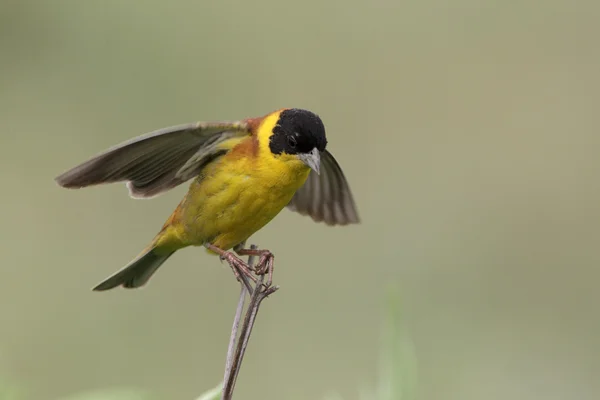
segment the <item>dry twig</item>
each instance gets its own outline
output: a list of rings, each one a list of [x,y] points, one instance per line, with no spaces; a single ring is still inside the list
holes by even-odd
[[[221,400],[228,400],[232,399],[234,389],[244,356],[261,302],[267,297],[279,289],[279,286],[264,285],[265,273],[269,276],[269,284],[272,276],[272,267],[267,271],[262,271],[258,278],[254,287],[250,283],[248,278],[236,263],[232,263],[231,265],[239,280],[241,280],[241,291],[232,328],[228,350],[224,378]],[[245,314],[241,330],[238,337],[239,324],[242,318],[242,314],[244,306],[246,294],[250,294],[250,302]],[[254,264],[255,255],[250,255],[246,266],[252,271]],[[251,249],[256,250],[258,246],[252,245]]]

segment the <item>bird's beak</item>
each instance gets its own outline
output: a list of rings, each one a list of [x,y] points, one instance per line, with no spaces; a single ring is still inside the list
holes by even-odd
[[[306,153],[298,154],[298,158],[305,164],[318,174],[320,174],[320,153],[316,147],[310,153]]]

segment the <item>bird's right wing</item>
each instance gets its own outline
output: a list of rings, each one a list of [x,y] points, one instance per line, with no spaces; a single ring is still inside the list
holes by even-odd
[[[323,221],[329,225],[339,225],[356,224],[360,221],[354,199],[343,171],[331,153],[326,150],[321,153],[321,170],[319,175],[311,171],[304,185],[297,191],[287,207],[303,215],[307,215],[317,222]]]
[[[244,121],[229,122],[195,123],[166,128],[146,134],[120,144],[67,171],[56,178],[58,184],[66,188],[78,188],[107,183],[126,182],[132,198],[146,198],[158,195],[196,176],[209,162],[226,153],[230,149],[222,145],[228,140],[251,135],[248,123]]]

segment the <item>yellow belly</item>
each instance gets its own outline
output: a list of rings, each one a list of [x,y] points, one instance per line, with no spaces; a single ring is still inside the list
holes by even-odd
[[[204,174],[194,181],[176,213],[176,218],[172,220],[170,232],[178,237],[179,247],[190,245],[201,245],[208,242],[222,249],[227,250],[244,241],[274,218],[289,202],[295,193],[305,182],[310,171],[305,165],[295,160],[263,160],[242,158],[237,160],[224,157],[205,169]]]

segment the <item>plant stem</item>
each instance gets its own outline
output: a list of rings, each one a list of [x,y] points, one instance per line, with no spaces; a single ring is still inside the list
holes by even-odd
[[[223,382],[227,382],[231,373],[231,365],[233,360],[235,343],[237,338],[239,325],[244,307],[246,295],[248,291],[246,287],[246,282],[241,282],[241,287],[239,299],[234,319],[229,343],[228,348],[226,361],[226,365]],[[251,268],[254,264],[255,256],[249,256],[248,260],[248,264]],[[252,245],[251,248],[255,248],[257,246]]]
[[[276,286],[266,287],[263,283],[266,275],[260,275],[256,284],[253,289],[248,279],[244,275],[240,273],[240,277],[244,280],[241,284],[241,291],[231,333],[227,356],[221,400],[231,400],[242,362],[259,309],[261,301],[280,288]],[[245,315],[241,331],[238,338],[238,331],[245,300],[246,293],[251,294],[250,303]],[[248,261],[248,266],[252,267],[254,263],[254,256],[250,255]],[[257,246],[252,245],[250,249],[257,249]],[[235,346],[235,353],[232,351]],[[237,271],[238,266],[234,266]]]

